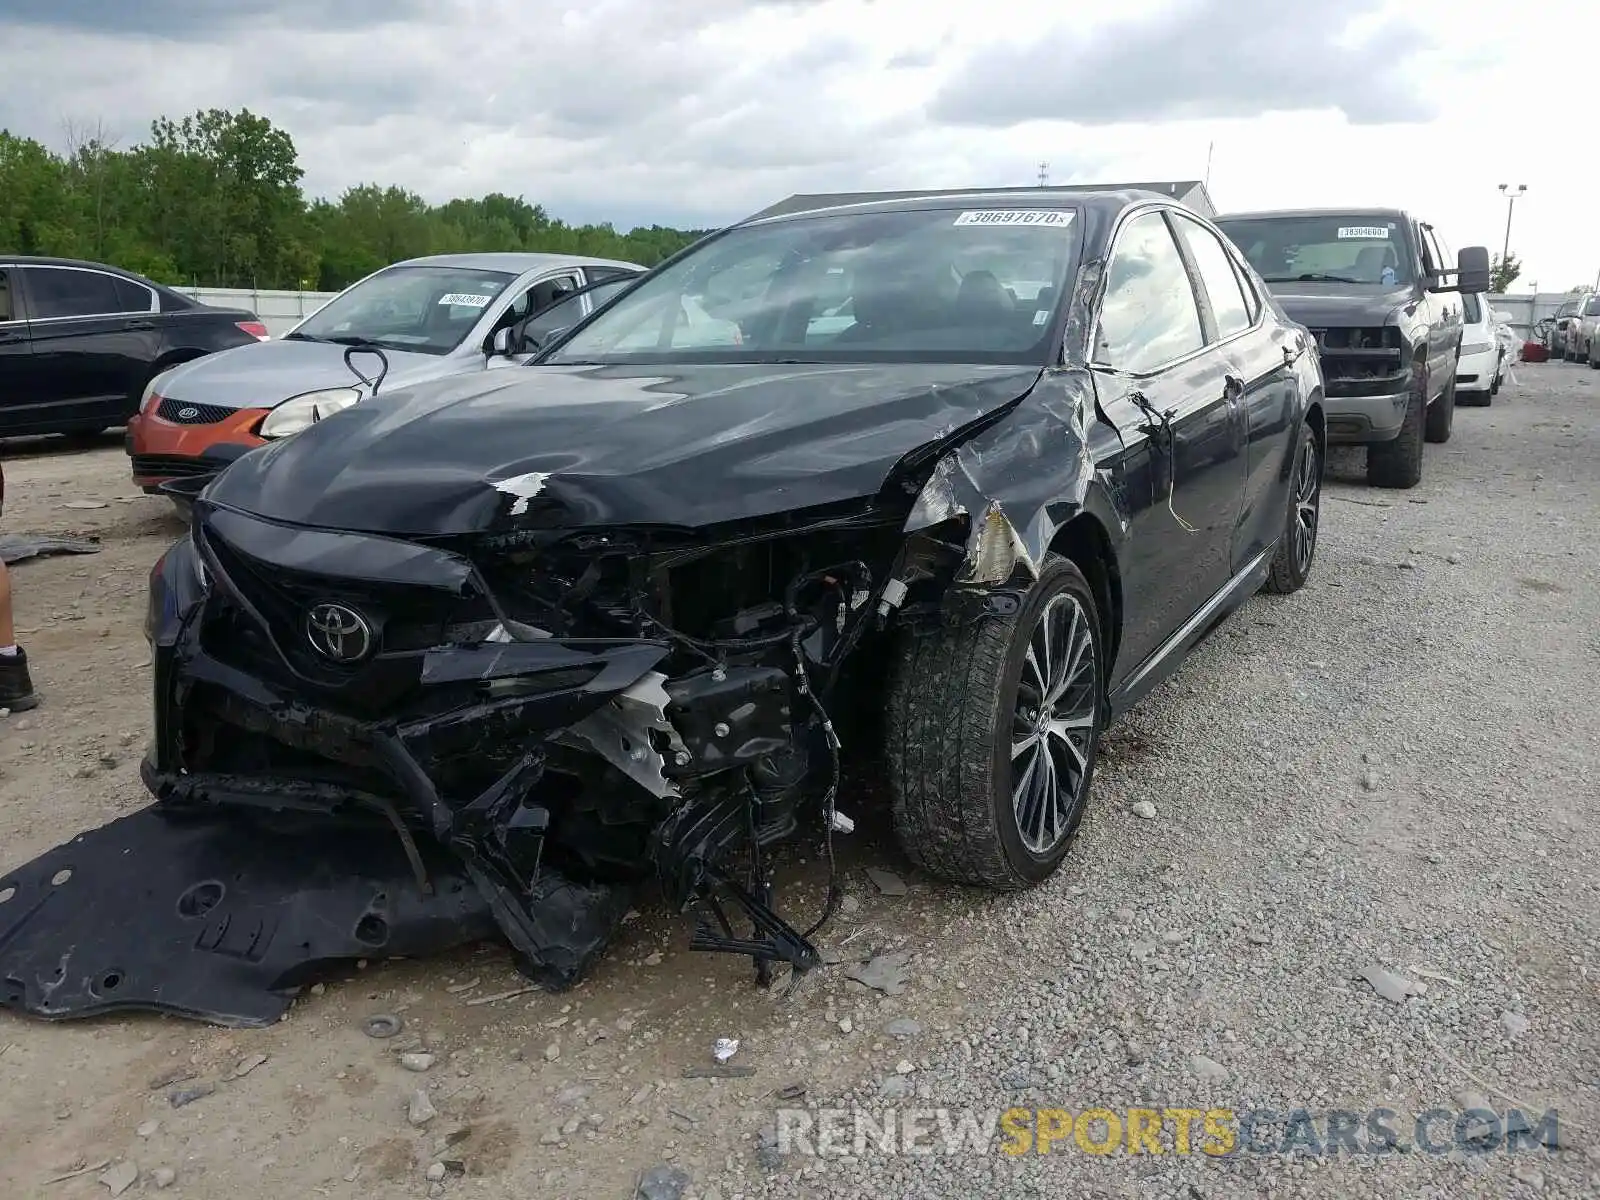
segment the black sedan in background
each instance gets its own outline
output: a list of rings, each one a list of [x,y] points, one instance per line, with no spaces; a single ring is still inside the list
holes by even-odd
[[[207,306],[143,277],[102,264],[66,259],[0,256],[0,436],[95,432],[124,423],[136,410],[145,385],[156,375],[174,365],[216,351],[268,338],[267,328],[252,311]]]

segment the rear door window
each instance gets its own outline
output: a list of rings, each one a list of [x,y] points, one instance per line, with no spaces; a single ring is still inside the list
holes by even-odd
[[[17,320],[17,307],[12,297],[9,274],[8,270],[0,269],[0,322],[8,322]]]
[[[27,267],[24,271],[28,287],[32,319],[43,320],[108,315],[129,311],[119,288],[120,279],[97,271],[51,267]],[[142,309],[148,312],[149,302],[147,295]]]
[[[132,280],[117,278],[115,281],[119,303],[118,312],[135,313],[156,311],[156,294],[150,289]]]
[[[1174,223],[1199,272],[1208,296],[1220,339],[1227,339],[1249,328],[1253,319],[1248,302],[1222,243],[1205,226],[1174,212]]]

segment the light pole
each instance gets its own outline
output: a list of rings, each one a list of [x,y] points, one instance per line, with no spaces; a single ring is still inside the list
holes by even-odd
[[[1513,192],[1507,184],[1501,183],[1498,187],[1500,192],[1506,196],[1508,204],[1506,227],[1501,262],[1503,268],[1508,258],[1509,252],[1509,241],[1514,204],[1515,200],[1527,192],[1527,185],[1519,184]]]

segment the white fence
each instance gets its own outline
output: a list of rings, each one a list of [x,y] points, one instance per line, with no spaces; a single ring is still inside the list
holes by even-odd
[[[248,309],[256,313],[274,337],[281,336],[336,295],[332,292],[306,292],[269,290],[193,288],[174,289],[203,303],[217,306]]]
[[[1542,318],[1553,315],[1562,304],[1572,297],[1566,293],[1542,293],[1492,294],[1489,298],[1492,308],[1505,311],[1511,315],[1511,325],[1521,338],[1528,340],[1533,338],[1533,326]]]

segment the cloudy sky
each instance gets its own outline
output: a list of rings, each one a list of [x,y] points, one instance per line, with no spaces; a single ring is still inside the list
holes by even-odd
[[[1454,245],[1502,246],[1507,206],[1496,185],[1529,186],[1516,208],[1511,247],[1526,265],[1517,289],[1565,290],[1600,273],[1600,225],[1587,80],[1600,42],[1600,18],[1571,5],[1520,21],[1509,7],[1447,0],[983,0],[587,0],[569,5],[551,0],[106,0],[0,0],[0,47],[7,48],[0,126],[60,146],[64,121],[103,122],[126,145],[139,139],[154,115],[246,106],[290,131],[300,151],[308,193],[333,196],[355,182],[401,183],[434,200],[495,190],[524,195],[566,219],[710,226],[740,217],[794,191],[1031,184],[1043,159],[1053,183],[1201,178],[1212,144],[1211,191],[1220,209],[1378,203],[1412,206]]]

